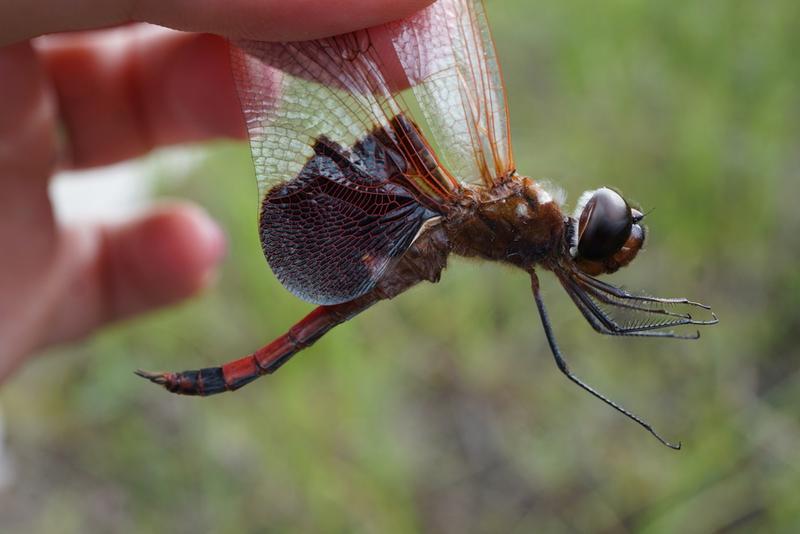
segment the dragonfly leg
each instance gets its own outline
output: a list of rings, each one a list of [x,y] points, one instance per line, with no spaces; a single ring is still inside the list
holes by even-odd
[[[155,373],[138,370],[136,374],[162,386],[170,392],[186,395],[207,396],[238,389],[265,374],[271,374],[298,352],[314,343],[332,328],[350,319],[378,300],[368,295],[350,302],[329,306],[319,306],[285,333],[264,347],[249,355],[221,366],[178,372]]]
[[[530,272],[532,289],[537,307],[548,343],[559,370],[571,381],[592,395],[643,427],[664,445],[677,450],[681,448],[680,441],[676,444],[668,441],[661,437],[649,423],[599,392],[572,373],[558,346],[548,315],[541,296],[539,282],[537,275],[532,269]]]

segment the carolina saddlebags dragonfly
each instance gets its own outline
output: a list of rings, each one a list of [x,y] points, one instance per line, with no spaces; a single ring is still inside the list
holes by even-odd
[[[602,334],[626,336],[686,337],[670,329],[687,325],[706,325],[718,322],[713,314],[700,321],[689,312],[709,307],[686,299],[659,298],[634,294],[594,278],[617,270],[633,260],[645,241],[643,215],[614,190],[605,187],[584,193],[571,216],[539,182],[517,173],[512,154],[505,91],[482,0],[441,0],[406,20],[348,34],[313,41],[276,43],[241,41],[232,45],[232,65],[249,134],[260,194],[259,230],[265,258],[282,284],[301,299],[320,305],[282,336],[248,356],[217,367],[173,373],[137,373],[177,394],[209,395],[237,389],[277,369],[299,351],[313,343],[333,327],[352,318],[377,302],[395,297],[421,281],[437,282],[450,254],[506,263],[527,271],[546,337],[559,369],[573,382],[647,429],[666,446],[680,447],[661,438],[647,422],[600,394],[572,374],[559,349],[540,293],[536,267],[553,272],[591,327]],[[407,104],[413,99],[416,116]]]

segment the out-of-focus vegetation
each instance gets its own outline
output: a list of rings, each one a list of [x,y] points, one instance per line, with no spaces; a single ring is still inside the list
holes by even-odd
[[[0,495],[0,530],[24,532],[534,532],[572,531],[627,532],[793,531],[800,528],[800,382],[798,245],[800,240],[800,3],[793,0],[673,2],[637,0],[539,2],[495,0],[488,7],[508,87],[518,168],[524,173],[553,180],[568,189],[570,206],[582,190],[611,184],[652,212],[648,249],[614,280],[659,295],[689,296],[713,304],[722,321],[696,342],[616,339],[595,335],[547,274],[545,294],[563,348],[579,376],[650,420],[667,438],[683,440],[683,452],[666,450],[640,428],[564,380],[549,356],[524,273],[454,259],[440,284],[420,287],[339,327],[278,372],[238,392],[204,400],[171,396],[132,375],[133,368],[184,369],[218,363],[247,353],[279,334],[312,308],[281,288],[262,258],[256,231],[256,187],[245,145],[214,144],[189,180],[165,192],[198,200],[223,222],[230,236],[230,253],[217,288],[184,306],[121,325],[87,342],[37,361],[4,386],[0,394],[16,478]]]

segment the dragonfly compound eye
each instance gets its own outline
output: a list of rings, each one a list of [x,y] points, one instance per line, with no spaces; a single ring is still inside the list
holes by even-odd
[[[585,205],[580,215],[578,226],[578,257],[588,260],[603,260],[617,253],[623,246],[630,236],[634,222],[631,209],[625,200],[616,192],[608,188],[601,188],[596,191]]]

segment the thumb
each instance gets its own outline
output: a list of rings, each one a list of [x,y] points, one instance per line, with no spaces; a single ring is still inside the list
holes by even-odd
[[[3,0],[0,4],[0,46],[48,33],[99,28],[133,21],[148,22],[181,30],[215,33],[230,37],[271,41],[282,40],[303,40],[338,34],[379,24],[407,16],[429,4],[432,0],[177,0],[83,0],[79,2],[66,2],[62,0]]]

